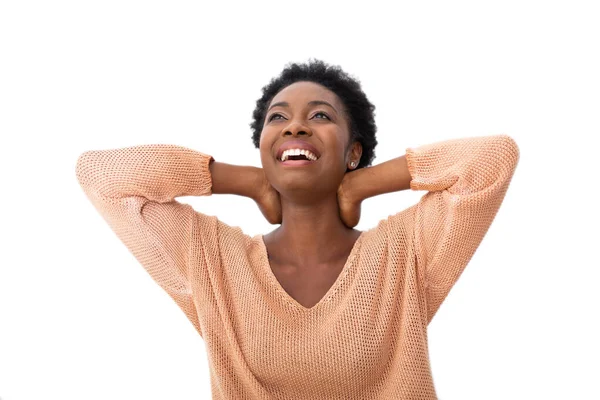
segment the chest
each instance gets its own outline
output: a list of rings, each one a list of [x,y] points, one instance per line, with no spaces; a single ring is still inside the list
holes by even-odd
[[[294,268],[274,262],[269,262],[272,272],[279,284],[285,291],[288,295],[305,308],[311,308],[317,304],[328,292],[334,284],[344,269],[345,261],[337,261],[326,266],[318,267]]]
[[[415,308],[419,303],[413,300],[415,284],[408,281],[399,254],[391,254],[386,246],[378,246],[371,251],[367,241],[365,246],[355,248],[368,252],[368,258],[356,251],[354,256],[347,255],[345,260],[326,264],[327,269],[305,264],[300,268],[291,268],[291,264],[277,262],[284,252],[272,254],[283,247],[266,248],[260,247],[248,257],[252,264],[243,268],[253,270],[260,279],[240,281],[235,289],[240,294],[231,301],[209,302],[228,305],[212,312],[219,320],[205,324],[210,332],[207,336],[208,350],[234,349],[231,360],[225,357],[216,358],[215,365],[231,361],[230,368],[251,371],[252,377],[278,398],[351,398],[350,394],[362,394],[361,398],[400,398],[392,395],[380,396],[367,392],[385,380],[405,385],[411,378],[402,379],[390,372],[411,370],[418,374],[425,373],[428,360],[420,352],[426,350],[426,337],[420,314]],[[232,273],[226,283],[244,275],[240,273]],[[217,295],[235,291],[231,290],[216,291]]]

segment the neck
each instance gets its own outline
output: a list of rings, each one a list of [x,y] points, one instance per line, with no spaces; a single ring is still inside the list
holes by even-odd
[[[285,248],[285,254],[281,255],[286,264],[295,266],[318,265],[330,264],[346,256],[349,241],[354,242],[360,232],[345,226],[340,218],[337,193],[333,193],[332,195],[317,199],[293,198],[281,196],[282,213],[282,225],[273,232],[273,238]]]

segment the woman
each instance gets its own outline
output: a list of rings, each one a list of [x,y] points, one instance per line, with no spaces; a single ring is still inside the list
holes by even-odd
[[[404,155],[370,168],[376,143],[373,108],[357,81],[338,68],[313,60],[305,64],[291,64],[264,88],[253,115],[253,141],[260,150],[262,168],[233,165],[214,160],[210,155],[176,145],[154,144],[82,153],[77,163],[77,177],[86,195],[155,281],[172,297],[205,340],[211,374],[211,388],[213,399],[436,399],[428,356],[427,326],[478,247],[502,203],[520,156],[516,142],[506,134],[449,140],[407,149]],[[239,227],[233,227],[175,200],[177,196],[220,194],[235,194],[253,198],[268,221],[280,226],[266,235],[247,236]],[[361,201],[371,196],[408,189],[428,191],[418,203],[379,222],[375,227],[363,232],[353,229],[359,221]]]

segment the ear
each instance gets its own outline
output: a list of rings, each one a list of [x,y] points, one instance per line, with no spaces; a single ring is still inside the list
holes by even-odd
[[[358,141],[354,141],[349,150],[347,158],[347,162],[348,168],[353,169],[355,169],[358,165],[360,161],[360,159],[362,155],[362,146],[360,142]],[[349,164],[354,161],[355,162],[355,166],[353,167]]]

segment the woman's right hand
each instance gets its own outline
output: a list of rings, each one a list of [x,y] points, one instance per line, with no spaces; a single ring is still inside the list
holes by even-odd
[[[269,223],[274,224],[282,224],[282,211],[280,195],[270,183],[267,178],[262,168],[259,168],[259,183],[257,186],[257,193],[253,196],[253,200],[257,203],[258,207]]]

